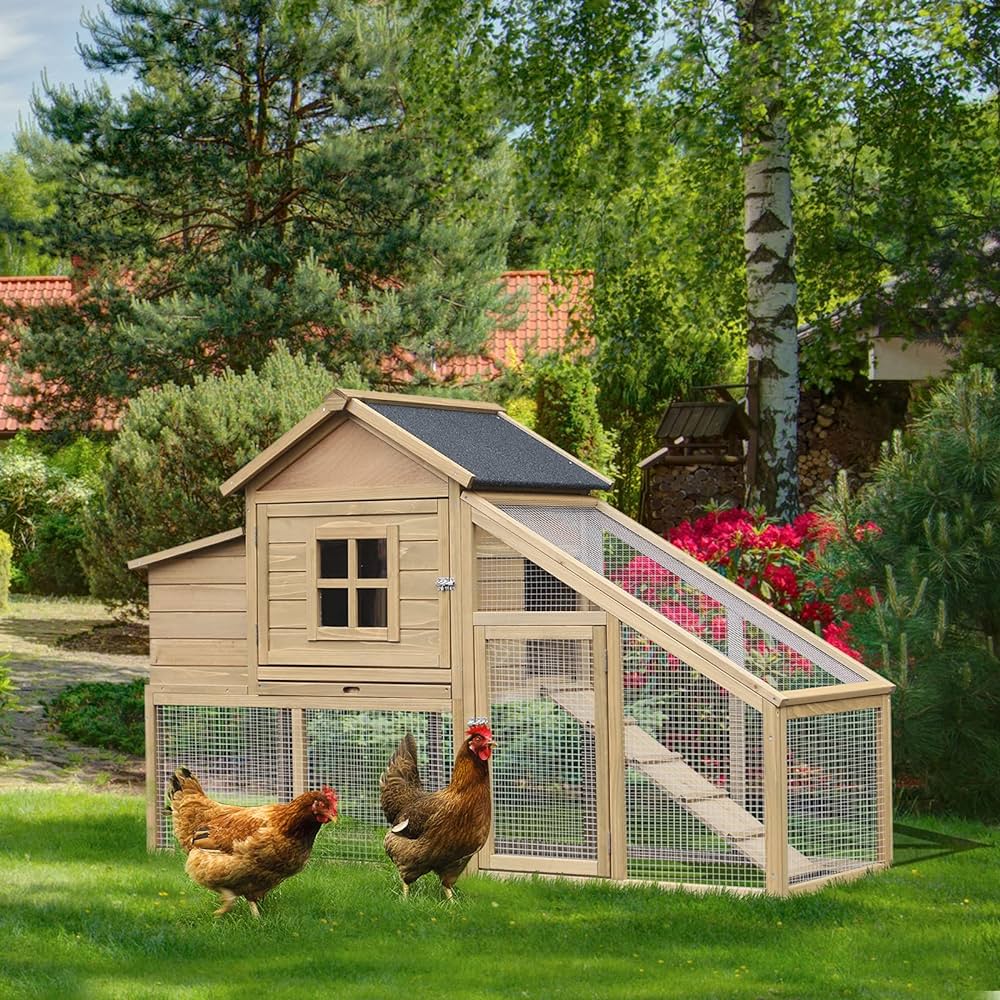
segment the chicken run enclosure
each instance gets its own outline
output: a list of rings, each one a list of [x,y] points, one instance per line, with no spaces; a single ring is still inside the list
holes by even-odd
[[[245,492],[246,526],[133,560],[129,566],[149,575],[151,652],[147,700],[148,846],[171,847],[170,815],[162,807],[165,784],[176,766],[190,767],[214,798],[240,803],[287,800],[305,789],[329,784],[339,791],[341,820],[317,839],[316,856],[353,861],[384,860],[377,776],[407,729],[416,737],[424,783],[430,790],[446,785],[467,717],[488,717],[498,746],[491,762],[494,830],[468,870],[595,877],[788,895],[885,866],[891,861],[890,683],[595,497],[609,482],[489,404],[336,390],[318,409],[223,484],[223,493]]]

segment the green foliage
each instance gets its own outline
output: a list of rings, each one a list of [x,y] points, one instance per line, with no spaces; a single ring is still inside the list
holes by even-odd
[[[18,589],[41,595],[83,595],[88,593],[87,580],[78,557],[84,538],[83,521],[85,506],[71,511],[56,510],[43,516],[37,524],[31,549],[24,553],[19,562],[19,569],[22,575]]]
[[[997,655],[1000,632],[1000,597],[995,586],[1000,565],[1000,403],[996,374],[978,366],[939,385],[909,428],[887,448],[868,486],[851,496],[843,480],[828,505],[830,514],[843,524],[875,520],[883,529],[826,551],[825,569],[876,593],[874,608],[853,618],[854,640],[863,646],[867,661],[897,684],[894,705],[897,780],[905,794],[922,805],[996,817],[1000,814],[1000,798],[995,779],[1000,760],[1000,665]]]
[[[7,611],[10,589],[13,546],[9,534],[0,528],[0,612]]]
[[[870,486],[858,499],[863,519],[872,519],[885,528],[865,563],[879,576],[887,563],[918,579],[927,578],[931,603],[944,600],[950,621],[977,634],[1000,652],[1000,591],[995,584],[1000,574],[1000,387],[996,373],[978,366],[945,381],[930,397],[925,408],[903,435],[896,435],[876,469]]]
[[[408,995],[503,1000],[525,993],[560,1000],[586,995],[611,1000],[657,997],[821,997],[829,995],[968,1000],[996,984],[996,907],[1000,897],[1000,874],[992,860],[1000,840],[995,828],[959,820],[918,820],[901,817],[896,833],[896,866],[875,876],[790,897],[673,892],[636,884],[627,890],[599,880],[463,877],[457,885],[458,905],[444,906],[435,879],[421,879],[401,906],[397,877],[390,865],[327,863],[315,855],[346,833],[344,822],[323,828],[311,863],[267,897],[260,922],[249,917],[243,904],[225,921],[211,921],[215,898],[185,875],[183,853],[146,851],[143,796],[44,789],[0,791],[5,873],[0,889],[0,929],[6,943],[2,983],[9,1000],[80,995],[83,982],[88,1000],[116,1000],[124,996],[224,1000],[252,994],[287,1000],[303,996],[302,976],[332,949],[360,958],[337,967],[336,1000]]]
[[[351,362],[373,383],[391,378],[382,361],[398,347],[397,366],[425,380],[433,361],[477,351],[507,306],[498,281],[509,224],[507,156],[498,121],[482,87],[463,81],[448,88],[440,66],[473,70],[478,61],[463,31],[430,35],[428,25],[450,20],[440,5],[410,2],[370,5],[347,0],[245,4],[179,0],[111,0],[104,12],[83,20],[92,37],[79,49],[89,69],[135,73],[137,84],[119,99],[105,87],[44,87],[34,109],[46,138],[34,162],[39,175],[58,178],[48,246],[86,260],[89,288],[72,305],[33,310],[22,339],[20,361],[64,389],[61,400],[36,399],[41,408],[88,413],[103,399],[131,398],[140,388],[186,380],[227,367],[238,373],[260,366],[277,341],[315,357],[339,374]]]
[[[118,751],[139,756],[145,753],[144,705],[145,682],[141,677],[129,682],[84,682],[68,686],[44,706],[46,715],[68,739],[84,745]]]
[[[612,471],[613,444],[602,425],[597,404],[597,391],[589,365],[579,356],[552,354],[534,364],[536,413],[534,428],[540,435],[599,471],[610,475]]]
[[[6,664],[12,654],[0,654],[0,733],[8,731],[8,715],[22,708],[15,693],[15,687]],[[2,564],[2,553],[3,533],[0,531],[0,564]],[[2,580],[3,572],[2,565],[0,565],[0,590],[2,590]],[[4,759],[5,753],[0,748],[0,760]],[[0,611],[4,610],[4,604],[0,600]]]
[[[17,568],[15,586],[17,590],[45,594],[86,594],[87,586],[77,555],[82,537],[82,520],[92,501],[104,455],[104,445],[83,438],[55,450],[26,434],[20,434],[0,455],[0,526],[11,536]]]
[[[16,153],[0,154],[0,275],[34,275],[59,273],[59,262],[41,252],[39,236],[46,214],[45,193],[32,174],[27,159]]]
[[[260,371],[197,378],[190,386],[165,385],[157,390],[144,390],[130,404],[110,453],[99,499],[87,518],[81,559],[93,593],[113,603],[145,605],[144,579],[126,569],[127,560],[241,525],[245,516],[242,494],[223,498],[218,486],[314,408],[334,386],[334,379],[322,366],[279,348],[264,364]]]

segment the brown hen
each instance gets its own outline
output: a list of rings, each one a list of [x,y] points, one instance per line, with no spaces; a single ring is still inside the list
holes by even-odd
[[[246,898],[254,917],[260,917],[258,904],[270,890],[302,869],[310,856],[316,836],[322,825],[337,819],[337,795],[330,787],[303,793],[288,803],[249,807],[221,804],[208,797],[197,778],[186,767],[180,767],[171,777],[167,791],[168,808],[172,814],[175,837],[188,855],[185,870],[196,883],[218,893],[221,905],[215,912],[216,916],[228,913],[240,896]]]
[[[435,792],[425,791],[419,774],[416,744],[412,734],[407,733],[380,776],[381,807],[390,826],[384,841],[386,853],[396,866],[402,880],[405,897],[411,883],[430,871],[438,874],[447,899],[453,898],[452,887],[472,856],[486,842],[491,822],[491,793],[488,764],[494,744],[490,728],[483,719],[471,721],[456,758],[451,781],[447,787]]]

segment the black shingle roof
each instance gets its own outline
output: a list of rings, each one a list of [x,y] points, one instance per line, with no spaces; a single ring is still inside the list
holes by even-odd
[[[396,404],[365,400],[368,406],[473,474],[476,488],[581,492],[609,488],[611,482],[590,472],[494,411],[453,409],[449,407]]]

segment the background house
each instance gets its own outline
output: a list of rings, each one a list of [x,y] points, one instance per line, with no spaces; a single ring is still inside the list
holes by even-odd
[[[490,338],[482,355],[456,358],[435,367],[435,374],[444,381],[493,380],[507,366],[530,355],[541,356],[561,348],[567,342],[575,320],[583,308],[584,293],[591,277],[585,273],[570,275],[564,283],[555,279],[548,271],[538,270],[507,271],[502,275],[507,292],[518,296],[520,321],[514,328],[496,330]],[[0,277],[0,303],[34,307],[56,302],[70,302],[74,294],[74,282],[69,276]],[[12,412],[26,400],[15,392],[10,365],[0,360],[0,442],[14,436],[19,430],[42,431],[47,429],[45,422],[38,419],[24,422]],[[114,429],[114,420],[102,421],[102,429]],[[10,338],[13,334],[0,328],[0,339]],[[32,380],[35,385],[41,385],[41,379],[35,376]]]

